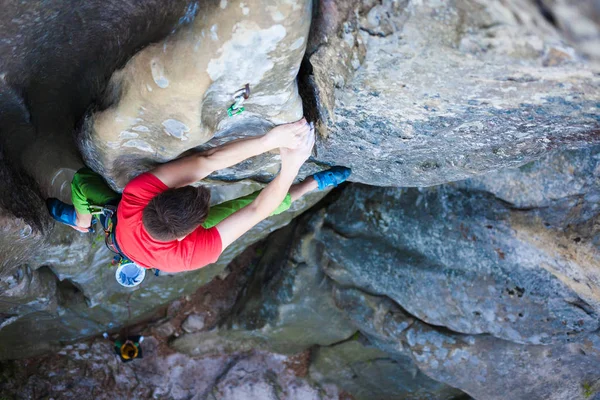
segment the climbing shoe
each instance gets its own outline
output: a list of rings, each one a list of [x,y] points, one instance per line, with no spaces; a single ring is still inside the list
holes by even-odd
[[[336,187],[340,184],[344,182],[351,174],[351,169],[344,167],[336,166],[328,170],[322,171],[315,174],[313,176],[318,185],[318,190],[323,190],[330,186]]]
[[[69,226],[73,227],[78,230],[84,232],[94,232],[93,228],[82,228],[77,226],[76,221],[76,212],[74,206],[65,203],[56,198],[47,198],[46,203],[47,207],[51,216],[57,221]],[[93,227],[94,222],[92,220],[92,225]]]

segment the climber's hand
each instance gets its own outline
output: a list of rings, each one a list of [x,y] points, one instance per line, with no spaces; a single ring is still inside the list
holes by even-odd
[[[305,118],[303,118],[296,122],[277,126],[267,133],[268,138],[273,147],[294,149],[302,145],[305,137],[311,129],[311,128]]]
[[[303,130],[301,137],[300,135],[299,144],[294,148],[288,148],[284,147],[280,148],[280,152],[282,161],[282,169],[292,169],[299,170],[303,163],[308,159],[311,154],[315,141],[314,129],[310,126],[308,130]]]

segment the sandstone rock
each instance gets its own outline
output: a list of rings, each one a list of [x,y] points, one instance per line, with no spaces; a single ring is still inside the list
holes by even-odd
[[[467,191],[451,185],[421,190],[376,189],[358,186],[347,190],[341,198],[328,209],[324,228],[316,236],[318,242],[313,253],[325,252],[319,261],[327,274],[342,285],[353,286],[392,298],[412,315],[430,324],[445,326],[457,332],[476,334],[485,333],[519,343],[552,343],[574,338],[596,330],[600,302],[596,290],[599,278],[595,272],[600,259],[597,248],[599,232],[593,227],[599,211],[596,200],[599,188],[597,178],[590,177],[589,187],[578,185],[581,197],[571,198],[568,191],[540,209],[516,209],[482,191]],[[598,167],[597,149],[583,151],[579,156],[571,154],[556,157],[570,159],[577,165],[570,171],[594,171]],[[504,172],[512,179],[490,178],[490,182],[504,181],[507,194],[526,185],[530,178],[528,172]],[[529,189],[532,193],[518,196],[536,199],[556,193],[551,188],[541,194],[533,184]],[[559,161],[547,160],[532,169],[538,172]],[[474,182],[473,187],[483,186]]]
[[[308,37],[312,2],[303,0],[274,5],[267,1],[253,0],[216,3],[196,3],[198,17],[159,43],[149,46],[130,60],[124,68],[113,75],[102,102],[107,106],[89,115],[80,134],[80,146],[87,164],[107,178],[117,188],[122,188],[129,180],[155,163],[167,161],[216,137],[208,146],[213,146],[238,137],[261,134],[274,125],[297,120],[302,117],[302,107],[295,81]],[[268,154],[259,157],[252,163],[246,162],[235,168],[220,171],[212,176],[240,180],[251,176],[276,172],[278,167],[276,155]],[[251,97],[244,103],[245,111],[239,115],[228,118],[227,109],[234,102],[233,95],[246,84],[250,85]]]
[[[165,338],[171,336],[175,332],[175,328],[171,322],[166,322],[154,328],[154,332],[158,337]]]
[[[182,329],[186,332],[190,333],[202,330],[205,324],[203,315],[194,314],[190,314],[182,324]]]

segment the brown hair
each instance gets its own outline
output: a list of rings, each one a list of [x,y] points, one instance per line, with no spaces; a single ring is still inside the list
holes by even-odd
[[[161,241],[172,241],[185,236],[192,232],[204,222],[208,214],[210,198],[210,191],[203,187],[186,186],[179,188],[171,188],[159,194],[152,199],[144,209],[142,217],[143,224],[148,233],[155,239]]]

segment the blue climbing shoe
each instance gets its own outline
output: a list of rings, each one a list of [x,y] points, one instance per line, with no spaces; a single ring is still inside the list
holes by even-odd
[[[65,203],[56,198],[49,198],[45,201],[50,214],[55,220],[59,222],[72,227],[79,231],[84,232],[94,232],[94,229],[91,227],[86,229],[77,226],[76,221],[76,212],[74,206]],[[92,219],[92,226],[94,225],[96,219]]]
[[[318,189],[322,191],[323,190],[331,186],[336,187],[340,184],[344,182],[351,174],[351,169],[344,167],[336,166],[328,170],[322,171],[315,174],[313,176],[318,185]]]
[[[56,198],[48,198],[46,202],[50,215],[57,221],[70,226],[76,226],[76,214],[74,206],[65,203]]]

